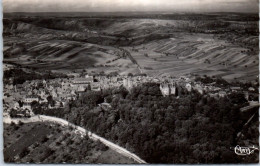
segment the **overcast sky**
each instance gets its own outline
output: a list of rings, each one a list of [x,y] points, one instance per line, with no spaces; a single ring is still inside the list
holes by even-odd
[[[143,11],[154,11],[177,12],[258,12],[258,0],[2,0],[3,8],[4,12],[102,12]]]

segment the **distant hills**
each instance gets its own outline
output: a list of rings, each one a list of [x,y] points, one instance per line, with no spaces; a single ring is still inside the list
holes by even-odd
[[[129,73],[127,72],[137,73],[141,71],[151,75],[158,75],[167,74],[171,75],[194,74],[205,74],[225,77],[228,79],[247,79],[254,80],[258,74],[258,65],[259,61],[258,56],[258,36],[259,32],[258,27],[258,15],[245,13],[217,13],[195,14],[169,14],[147,13],[111,13],[107,16],[103,13],[5,13],[3,21],[4,51],[4,60],[35,68],[43,68],[53,70],[63,70],[86,69],[95,72],[99,72],[104,71],[108,72]],[[127,50],[132,56],[125,56],[121,49]],[[133,63],[133,58],[140,66]]]

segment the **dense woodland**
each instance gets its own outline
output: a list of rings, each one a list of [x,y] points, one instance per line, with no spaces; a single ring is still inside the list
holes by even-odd
[[[161,95],[158,84],[152,83],[147,83],[134,88],[129,92],[123,88],[117,89],[112,89],[100,92],[86,92],[80,95],[78,99],[69,103],[64,110],[42,110],[40,106],[34,107],[33,111],[37,114],[44,114],[61,117],[73,123],[84,127],[122,146],[138,155],[149,163],[229,163],[258,162],[258,152],[250,156],[250,158],[237,156],[231,148],[237,146],[237,134],[252,114],[252,112],[242,115],[238,109],[247,105],[244,96],[241,94],[234,93],[226,97],[217,99],[204,95],[200,95],[197,91],[188,92],[183,89],[178,92],[179,97],[174,96],[164,97]],[[104,101],[110,103],[113,108],[110,110],[106,110],[96,106]],[[248,132],[244,139],[258,137],[257,131],[255,127],[255,132]],[[255,142],[257,146],[259,142]]]

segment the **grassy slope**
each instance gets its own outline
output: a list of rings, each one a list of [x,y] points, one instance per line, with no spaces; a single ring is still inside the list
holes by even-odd
[[[8,124],[4,124],[4,156],[5,160],[11,159],[16,156],[18,158],[12,161],[16,163],[28,163],[26,162],[35,163],[55,163],[68,162],[65,157],[71,158],[70,163],[107,163],[120,164],[124,163],[126,164],[133,163],[135,162],[119,154],[111,149],[104,151],[98,149],[97,143],[90,140],[88,140],[90,149],[86,150],[89,151],[85,154],[80,153],[81,156],[80,159],[73,155],[77,155],[82,148],[88,145],[83,140],[84,138],[65,127],[59,126],[53,124],[41,123],[28,123],[22,125],[15,128],[14,126]],[[18,157],[22,154],[21,153],[25,148],[29,149],[29,153],[22,157]],[[45,143],[41,140],[47,136]],[[50,150],[54,152],[49,154]]]

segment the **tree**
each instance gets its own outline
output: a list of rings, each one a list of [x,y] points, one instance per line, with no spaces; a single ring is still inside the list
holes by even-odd
[[[39,106],[40,108],[40,104],[36,101],[33,101],[31,104],[31,108],[34,109],[38,108]]]
[[[21,125],[25,124],[21,121],[19,121],[18,124],[19,126],[23,126]]]
[[[134,75],[132,73],[128,73],[128,76],[131,77]]]
[[[48,103],[50,103],[53,99],[53,98],[50,94],[47,98]]]
[[[55,105],[55,101],[51,95],[50,94],[47,98],[48,104],[51,104],[49,105],[53,106]]]
[[[30,151],[29,150],[26,146],[19,155],[20,159],[21,158],[25,157],[28,153],[29,154]]]
[[[247,99],[246,101],[245,97],[243,93],[230,93],[232,94],[228,95],[228,97],[231,101],[231,103],[236,104],[242,104],[247,102]]]
[[[18,102],[20,107],[23,107],[23,103],[20,99]]]

